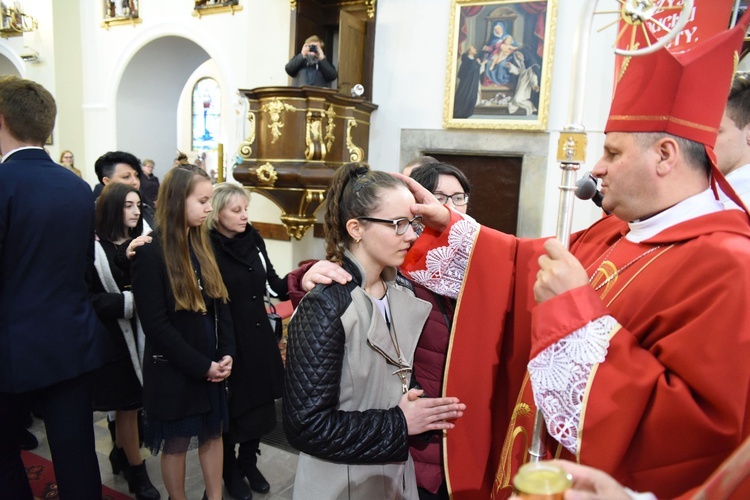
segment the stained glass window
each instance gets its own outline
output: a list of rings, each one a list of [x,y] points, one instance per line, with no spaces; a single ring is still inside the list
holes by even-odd
[[[217,149],[219,141],[220,127],[221,93],[218,83],[212,78],[201,78],[194,87],[192,97],[192,151]]]

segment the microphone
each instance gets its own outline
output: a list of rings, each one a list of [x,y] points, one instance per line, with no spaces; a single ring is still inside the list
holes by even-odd
[[[598,191],[596,178],[589,172],[589,173],[576,182],[575,196],[582,200],[592,200],[600,209],[602,206],[603,195]],[[610,213],[605,211],[608,215]]]

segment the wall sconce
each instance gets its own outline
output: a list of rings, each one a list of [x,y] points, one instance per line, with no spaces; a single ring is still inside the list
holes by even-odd
[[[39,53],[33,49],[28,47],[24,47],[22,51],[19,54],[19,55],[23,61],[28,62],[35,63],[39,61]]]
[[[30,32],[37,29],[37,21],[33,16],[25,14],[17,2],[12,6],[7,6],[4,2],[0,2],[0,8],[1,12],[0,35],[5,38],[15,36],[19,36],[26,32]]]

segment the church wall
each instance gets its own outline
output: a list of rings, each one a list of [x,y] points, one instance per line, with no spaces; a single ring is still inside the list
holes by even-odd
[[[441,140],[452,132],[458,137],[466,131],[443,129],[442,122],[445,94],[451,0],[378,0],[377,7],[376,46],[373,91],[373,100],[380,108],[373,114],[370,141],[370,161],[377,169],[399,171],[412,157],[400,157],[402,135],[404,130],[439,131]],[[548,130],[550,134],[547,174],[543,184],[532,188],[544,202],[541,234],[555,234],[561,170],[555,161],[558,133],[566,124],[569,112],[571,69],[574,61],[573,38],[580,24],[582,2],[561,1],[558,6]],[[600,34],[593,34],[586,80],[586,95],[583,123],[589,133],[586,171],[590,170],[601,154],[602,132],[611,97],[614,57],[610,48],[615,34],[612,28]],[[601,214],[592,203],[576,201],[574,227],[584,227]],[[524,132],[490,131],[478,134],[486,138],[485,146],[473,146],[475,152],[494,152],[503,150],[491,137],[497,136],[500,141],[507,133],[523,136]],[[599,1],[600,10],[605,10],[606,1]],[[601,28],[603,21],[593,25]]]
[[[102,138],[86,148],[93,153],[122,146],[118,142],[127,132],[116,129],[117,113],[118,84],[128,85],[121,80],[139,51],[148,49],[148,45],[165,37],[174,37],[188,44],[192,43],[202,48],[215,63],[224,86],[226,102],[233,102],[236,88],[250,88],[263,85],[286,85],[286,77],[282,70],[269,71],[271,61],[283,66],[287,52],[287,36],[290,17],[288,5],[270,0],[246,2],[241,11],[230,14],[207,15],[200,18],[192,16],[190,5],[176,0],[166,0],[158,2],[143,2],[140,9],[141,24],[134,26],[115,26],[105,29],[100,27],[102,13],[96,9],[87,9],[81,14],[84,18],[84,48],[91,54],[85,57],[84,78],[85,93],[89,102],[85,104],[87,133]],[[178,138],[172,136],[159,154],[146,152],[140,154],[156,157],[157,171],[168,166],[174,156],[176,147],[189,151],[189,141],[176,143]],[[228,120],[221,136],[227,152],[236,149],[236,120]],[[160,65],[155,60],[153,70],[149,72],[145,64],[140,77],[152,80],[159,75]],[[162,60],[161,65],[179,67],[181,54],[178,49],[171,60]],[[176,98],[164,104],[172,114],[176,103]],[[224,108],[232,114],[231,105]],[[203,61],[198,61],[192,69],[196,68]],[[176,89],[176,97],[182,89]]]
[[[52,26],[52,46],[47,46],[46,42],[39,47],[41,57],[46,62],[51,51],[55,51],[52,62],[55,87],[55,94],[58,111],[57,125],[52,146],[56,151],[52,159],[59,160],[62,150],[70,150],[75,154],[75,166],[85,172],[90,171],[93,179],[93,162],[87,162],[83,152],[85,148],[84,123],[82,110],[83,102],[83,87],[73,83],[79,83],[78,75],[82,74],[83,61],[81,54],[80,5],[75,2],[54,2],[50,1],[50,7],[44,10],[45,16],[39,19],[42,26]],[[31,67],[45,67],[44,62]],[[23,37],[32,37],[35,33]]]

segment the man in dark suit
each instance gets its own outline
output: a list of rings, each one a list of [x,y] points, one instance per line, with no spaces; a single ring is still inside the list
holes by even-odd
[[[54,127],[56,104],[51,94],[39,84],[12,76],[0,78],[0,212],[0,482],[3,498],[31,499],[32,495],[21,459],[18,439],[33,401],[43,413],[60,496],[64,499],[100,499],[102,492],[94,439],[92,408],[93,387],[91,373],[103,363],[99,339],[106,334],[91,305],[86,278],[89,261],[93,261],[94,200],[89,186],[72,172],[57,165],[41,148]]]

